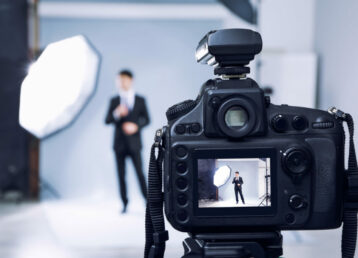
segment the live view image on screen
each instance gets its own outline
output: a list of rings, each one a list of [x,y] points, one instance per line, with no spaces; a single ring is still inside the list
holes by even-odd
[[[271,198],[270,158],[236,158],[234,159],[198,159],[198,204],[199,208],[241,207],[264,207],[271,206]]]

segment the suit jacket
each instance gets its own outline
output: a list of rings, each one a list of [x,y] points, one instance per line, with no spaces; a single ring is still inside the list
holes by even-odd
[[[238,180],[235,176],[233,179],[232,184],[235,184],[235,190],[241,189],[243,182],[244,184],[242,177],[239,176]],[[240,186],[236,185],[239,184],[240,184]]]
[[[150,121],[145,101],[143,97],[135,95],[134,105],[132,109],[126,117],[121,117],[117,119],[113,116],[113,112],[120,103],[120,97],[116,96],[111,99],[108,111],[106,116],[105,123],[108,124],[114,124],[115,126],[114,142],[113,147],[116,151],[125,151],[129,150],[132,151],[136,151],[140,150],[142,146],[140,132],[142,128],[149,124]],[[132,135],[127,135],[123,132],[122,128],[122,124],[127,121],[136,123],[138,126],[138,132]]]

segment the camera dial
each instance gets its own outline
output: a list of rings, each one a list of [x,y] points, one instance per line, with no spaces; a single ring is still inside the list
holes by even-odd
[[[307,150],[299,148],[289,148],[283,155],[283,165],[285,169],[285,171],[295,178],[302,176],[306,173],[307,173],[311,166],[311,155]]]
[[[166,115],[168,120],[169,121],[173,120],[179,117],[184,115],[192,110],[196,105],[197,104],[196,101],[192,100],[187,100],[182,102],[181,102],[172,106],[166,111]]]

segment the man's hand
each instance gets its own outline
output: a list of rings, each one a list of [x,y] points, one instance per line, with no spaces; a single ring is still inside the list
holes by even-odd
[[[116,113],[118,117],[126,117],[128,114],[128,108],[126,106],[122,105],[118,105],[115,110],[115,114]]]
[[[130,122],[124,122],[122,126],[122,128],[125,134],[127,135],[131,135],[135,134],[138,130],[138,125],[136,123]]]
[[[239,186],[240,186],[240,184],[236,184]]]

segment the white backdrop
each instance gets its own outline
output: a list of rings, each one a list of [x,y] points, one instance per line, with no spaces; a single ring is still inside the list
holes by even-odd
[[[242,191],[246,204],[251,205],[257,205],[260,203],[259,199],[265,192],[265,162],[261,160],[257,159],[241,159],[240,161],[236,160],[219,159],[217,162],[217,167],[228,165],[231,169],[231,176],[227,183],[219,188],[219,199],[225,200],[231,200],[233,204],[235,201],[234,186],[232,183],[236,171],[239,171],[240,175],[245,183],[242,186]]]

